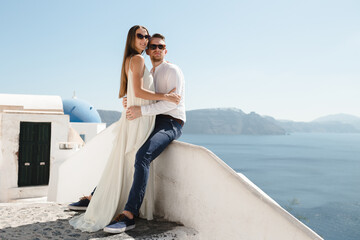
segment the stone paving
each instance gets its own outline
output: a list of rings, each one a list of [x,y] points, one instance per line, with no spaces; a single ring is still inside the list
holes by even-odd
[[[56,239],[65,239],[69,240],[78,239],[114,239],[125,240],[136,239],[147,240],[156,239],[163,240],[182,239],[197,240],[198,236],[197,232],[190,228],[185,227],[179,224],[158,219],[151,221],[140,219],[136,219],[136,228],[125,233],[117,234],[110,234],[100,231],[93,233],[86,233],[75,229],[69,225],[68,220],[73,216],[81,213],[73,211],[67,209],[66,205],[51,203],[0,203],[0,240],[29,240]]]

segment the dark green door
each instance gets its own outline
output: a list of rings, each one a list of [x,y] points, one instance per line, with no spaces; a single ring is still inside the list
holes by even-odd
[[[50,151],[51,129],[51,123],[27,122],[21,122],[20,125],[19,153],[18,184],[19,187],[24,186],[47,185],[49,180],[50,160]]]

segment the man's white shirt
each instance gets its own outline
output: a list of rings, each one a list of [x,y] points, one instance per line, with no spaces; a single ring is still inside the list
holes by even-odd
[[[182,72],[179,67],[173,64],[164,61],[151,72],[153,76],[154,80],[155,92],[160,93],[167,93],[176,87],[175,93],[179,94],[181,97],[180,103],[177,105],[174,103],[167,101],[158,101],[154,104],[146,105],[141,106],[141,111],[142,115],[153,115],[164,114],[169,115],[175,118],[180,119],[186,123],[185,104],[185,85],[184,78]]]

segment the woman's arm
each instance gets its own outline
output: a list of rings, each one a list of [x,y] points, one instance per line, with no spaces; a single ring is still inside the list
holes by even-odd
[[[178,94],[174,93],[174,89],[170,91],[170,92],[166,94],[160,93],[155,93],[149,90],[143,88],[143,75],[145,67],[145,63],[144,58],[140,55],[136,55],[132,57],[132,59],[130,67],[132,71],[133,75],[133,83],[134,93],[136,97],[148,100],[163,100],[176,103],[177,105],[180,101],[180,97],[181,98]]]

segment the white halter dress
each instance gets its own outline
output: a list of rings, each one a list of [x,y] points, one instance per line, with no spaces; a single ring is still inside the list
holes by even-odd
[[[115,127],[118,134],[114,142],[106,143],[113,145],[111,153],[98,184],[95,192],[85,213],[71,219],[69,222],[74,228],[89,232],[94,232],[102,229],[111,222],[112,219],[124,209],[132,184],[133,180],[135,157],[137,151],[147,139],[153,130],[155,122],[155,116],[143,116],[132,121],[127,120],[124,111],[119,121],[115,123]],[[149,179],[143,203],[140,210],[140,217],[145,218],[149,220],[153,219],[154,201],[154,174],[151,164]],[[127,102],[127,106],[152,104],[154,102],[135,97],[133,87],[133,76],[130,67],[128,73]],[[153,79],[146,66],[143,77],[143,88],[154,91]]]

